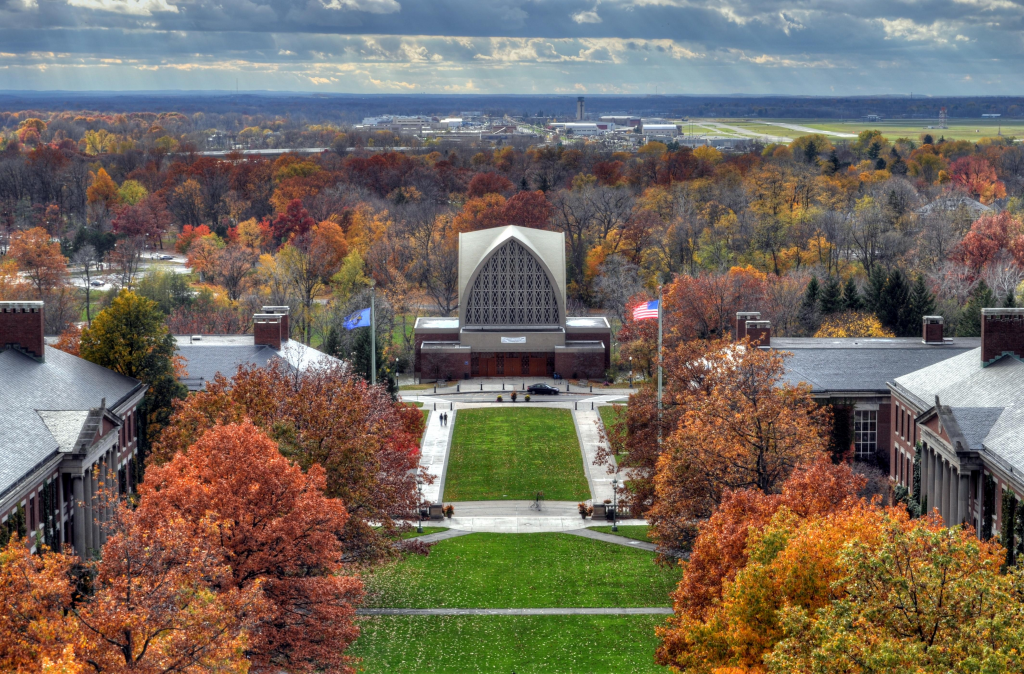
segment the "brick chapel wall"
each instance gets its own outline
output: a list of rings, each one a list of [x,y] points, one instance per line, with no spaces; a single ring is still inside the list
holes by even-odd
[[[470,374],[471,366],[471,358],[469,352],[459,353],[427,352],[422,354],[417,350],[417,361],[423,369],[419,370],[422,379],[432,379],[436,371],[443,380],[447,375],[458,380],[464,379]]]
[[[611,346],[611,332],[582,333],[571,332],[567,334],[567,339],[575,341],[599,341],[605,344],[604,368],[600,375],[603,375],[606,370],[610,369],[611,364],[610,360]]]
[[[423,372],[421,360],[421,346],[424,341],[459,342],[460,336],[458,332],[453,333],[433,334],[414,334],[414,372],[419,373]]]

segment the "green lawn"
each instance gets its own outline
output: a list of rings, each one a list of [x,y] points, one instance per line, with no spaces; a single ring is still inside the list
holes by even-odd
[[[663,623],[666,616],[639,615],[635,616],[439,616],[421,617],[389,616],[358,619],[362,634],[347,653],[363,659],[358,670],[370,674],[398,672],[407,673],[445,673],[460,674],[473,672],[531,674],[583,674],[612,672],[622,674],[664,672],[652,661],[657,642],[653,628]]]
[[[606,526],[590,526],[589,528],[595,531],[616,535],[631,539],[652,543],[654,542],[648,536],[648,525],[618,525],[618,532],[613,532],[611,524]]]
[[[609,429],[624,419],[626,414],[626,407],[621,405],[605,405],[598,408],[602,421],[603,425]]]
[[[585,476],[580,449],[570,411],[565,409],[462,409],[456,418],[444,494],[446,501],[521,499],[532,500],[537,491],[542,491],[546,500],[581,501],[591,497]]]
[[[638,607],[671,606],[670,596],[682,575],[679,567],[658,566],[651,552],[560,533],[512,534],[475,533],[435,543],[428,557],[413,556],[378,570],[365,578],[367,597],[364,606],[395,608],[520,608],[577,607]]]
[[[423,402],[417,401],[413,401],[409,402],[404,402],[403,404],[407,406],[421,408],[423,407]]]

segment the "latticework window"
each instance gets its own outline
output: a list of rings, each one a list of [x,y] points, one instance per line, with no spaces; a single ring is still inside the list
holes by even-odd
[[[466,325],[555,325],[560,323],[556,292],[543,268],[526,248],[515,240],[510,240],[499,248],[484,266],[477,277],[467,300]]]

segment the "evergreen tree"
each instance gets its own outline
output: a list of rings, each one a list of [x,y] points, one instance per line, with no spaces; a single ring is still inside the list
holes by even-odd
[[[922,332],[923,316],[933,315],[936,309],[934,296],[929,291],[921,274],[917,274],[910,295],[908,310],[908,316],[906,322],[908,331],[914,330]],[[909,337],[918,333],[910,333]]]
[[[877,314],[881,305],[882,297],[887,279],[885,271],[877,264],[874,264],[870,273],[865,291],[866,296],[864,303],[867,309]]]
[[[883,326],[890,329],[898,336],[907,336],[909,329],[907,324],[910,293],[910,288],[907,282],[905,274],[897,267],[890,272],[882,289],[875,312]]]
[[[1007,293],[1003,306],[1005,308],[1015,308],[1016,306],[1015,291],[1011,288]]]
[[[358,328],[354,343],[353,365],[356,371],[361,374],[367,381],[371,381],[370,327]],[[376,343],[376,357],[377,379],[378,384],[384,384],[390,394],[395,395],[398,389],[394,369],[395,364],[386,357],[383,347],[383,340],[379,334]]]
[[[820,291],[820,285],[816,276],[813,276],[806,288],[805,294],[802,305],[804,309],[814,310],[817,306],[818,299]]]
[[[801,324],[806,332],[812,334],[815,332],[818,326],[818,299],[820,292],[820,285],[816,277],[813,276],[807,286],[803,300],[801,304],[799,315]]]
[[[956,332],[957,336],[968,337],[981,337],[981,309],[995,307],[996,302],[994,294],[982,279],[974,289],[960,317]]]
[[[827,278],[825,283],[821,288],[819,293],[818,302],[820,310],[823,315],[828,315],[836,313],[840,311],[845,307],[842,298],[840,282],[838,276],[832,275]]]
[[[854,278],[849,278],[844,286],[842,300],[844,310],[849,311],[860,311],[863,307],[863,301],[858,290]]]

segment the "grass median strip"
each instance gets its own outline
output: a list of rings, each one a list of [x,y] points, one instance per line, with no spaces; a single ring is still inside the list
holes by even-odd
[[[654,664],[654,652],[658,642],[653,629],[665,621],[663,615],[561,615],[489,616],[399,616],[359,617],[361,634],[347,654],[362,658],[360,671],[372,674],[389,672],[463,674],[482,672],[514,672],[518,674],[615,672],[619,674],[643,674],[665,671]]]
[[[547,500],[581,501],[590,497],[589,488],[585,477],[579,445],[570,411],[563,409],[526,409],[509,407],[498,409],[473,409],[460,411],[455,424],[445,484],[445,501],[498,500],[532,500],[539,490]]]
[[[435,543],[428,557],[411,557],[381,569],[366,577],[366,608],[499,608],[666,607],[671,605],[670,593],[675,589],[681,574],[679,567],[656,565],[654,554],[647,551],[559,533],[513,534],[476,533]]]

